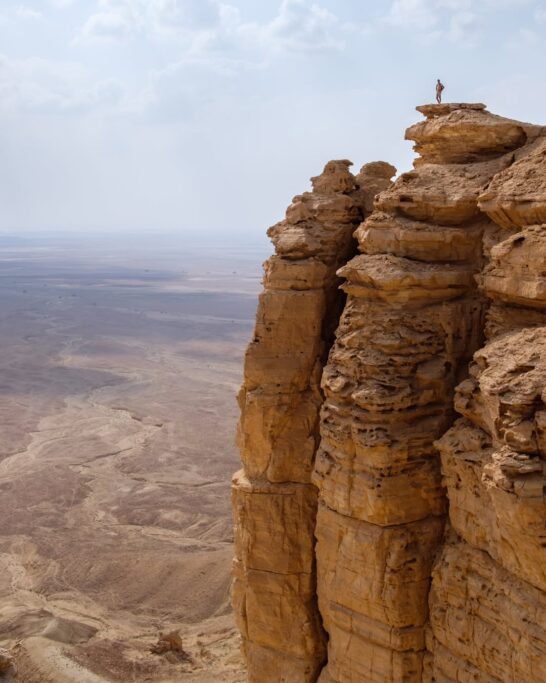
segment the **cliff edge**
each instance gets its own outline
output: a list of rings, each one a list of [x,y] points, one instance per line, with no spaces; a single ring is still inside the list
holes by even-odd
[[[285,219],[269,231],[277,252],[265,265],[264,291],[260,298],[255,334],[246,355],[239,438],[244,469],[234,477],[233,496],[236,542],[233,599],[252,683],[451,682],[528,683],[546,679],[546,538],[544,505],[546,441],[546,129],[489,114],[484,105],[460,103],[417,107],[426,119],[406,131],[418,155],[413,170],[390,183],[396,169],[382,161],[368,164],[354,177],[348,161],[330,162],[313,183],[313,191],[294,198]]]

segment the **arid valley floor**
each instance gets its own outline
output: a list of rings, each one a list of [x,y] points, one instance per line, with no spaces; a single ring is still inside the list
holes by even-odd
[[[153,239],[146,243],[73,241],[4,241],[0,243],[0,501],[0,645],[16,653],[18,681],[64,683],[207,681],[239,682],[245,679],[229,605],[232,527],[229,500],[229,478],[238,465],[234,436],[237,413],[235,395],[241,380],[242,355],[252,330],[262,262],[268,248],[193,246],[189,248]],[[149,652],[161,633],[179,629],[190,661]]]

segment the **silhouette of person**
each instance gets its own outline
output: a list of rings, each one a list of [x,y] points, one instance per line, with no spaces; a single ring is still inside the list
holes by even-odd
[[[442,98],[442,91],[443,91],[445,87],[440,80],[441,79],[437,79],[436,88],[436,100],[438,104],[441,104]]]

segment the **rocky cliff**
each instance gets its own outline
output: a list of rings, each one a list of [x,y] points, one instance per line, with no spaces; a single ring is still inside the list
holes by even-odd
[[[395,169],[382,161],[366,165],[356,177],[349,172],[349,161],[330,162],[321,176],[313,179],[313,192],[296,197],[283,221],[269,231],[277,252],[265,265],[264,291],[260,299],[255,334],[246,355],[239,438],[244,470],[234,476],[233,493],[236,541],[233,599],[248,663],[249,681],[258,683],[474,681],[524,683],[546,679],[546,538],[544,506],[546,439],[546,130],[489,114],[483,105],[451,104],[418,107],[426,120],[408,129],[406,137],[415,142],[416,167],[390,184]]]

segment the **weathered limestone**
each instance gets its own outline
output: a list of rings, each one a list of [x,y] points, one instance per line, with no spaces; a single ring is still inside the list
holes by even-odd
[[[426,657],[424,681],[450,682],[485,681],[489,683],[516,683],[546,680],[546,597],[544,592],[520,580],[513,574],[501,568],[486,553],[454,538],[447,541],[434,571],[434,580],[430,599],[432,632],[428,636],[428,647],[435,655]]]
[[[438,262],[442,261],[453,262],[466,262],[475,260],[481,249],[483,232],[488,226],[488,221],[471,225],[447,227],[403,218],[376,211],[359,228],[356,233],[362,252],[366,254],[391,254],[421,261]]]
[[[419,163],[431,163],[440,164],[473,162],[496,157],[523,146],[532,132],[529,127],[522,123],[491,114],[485,110],[485,105],[467,105],[447,104],[435,109],[425,106],[416,108],[427,117],[426,121],[415,124],[406,131],[406,139],[415,141],[414,149],[420,156]]]
[[[339,683],[362,681],[422,681],[431,567],[442,536],[446,503],[441,481],[439,457],[433,443],[452,422],[453,390],[471,355],[480,345],[483,323],[483,301],[477,292],[475,276],[482,266],[482,238],[491,221],[478,210],[478,198],[491,179],[511,163],[512,155],[498,155],[520,138],[513,124],[504,127],[511,140],[504,145],[501,134],[484,136],[478,148],[467,127],[477,125],[450,111],[435,120],[436,133],[452,140],[446,164],[420,163],[375,200],[376,211],[356,230],[361,253],[340,270],[348,298],[322,380],[326,400],[322,408],[321,439],[313,479],[319,490],[319,511],[317,519],[317,560],[319,607],[328,636],[328,664],[321,680]],[[471,108],[487,121],[491,114]],[[487,148],[486,162],[476,154]]]
[[[3,648],[0,648],[0,675],[6,675],[10,673],[15,671],[15,667],[13,657],[9,651]]]
[[[489,215],[491,219],[501,226],[507,228],[520,228],[530,225],[546,223],[546,177],[545,173],[546,165],[546,141],[542,136],[530,149],[528,154],[523,155],[509,168],[497,176],[485,191],[480,196],[480,209]]]
[[[235,475],[233,493],[236,528],[236,554],[233,600],[247,655],[250,682],[331,683],[529,683],[546,679],[546,129],[491,115],[482,104],[444,104],[418,107],[427,119],[406,131],[420,155],[413,170],[389,185],[395,169],[381,161],[368,165],[355,177],[348,172],[348,162],[331,162],[313,183],[314,191],[295,198],[284,220],[269,231],[277,253],[267,262],[254,339],[247,352],[239,434],[244,471]],[[347,297],[342,313],[338,276]],[[351,232],[358,240],[359,256],[352,253]]]
[[[517,153],[520,160],[496,176],[480,197],[480,206],[498,225],[496,246],[489,245],[489,262],[478,279],[482,289],[491,301],[485,332],[491,341],[475,354],[468,378],[458,386],[454,407],[463,417],[438,441],[449,502],[449,516],[453,531],[435,567],[430,601],[431,621],[424,681],[482,681],[518,683],[546,680],[546,520],[545,505],[546,475],[546,270],[546,225],[534,225],[538,218],[543,220],[541,186],[546,183],[546,157],[541,152],[545,145],[540,139]]]
[[[375,208],[385,212],[435,224],[450,226],[462,225],[479,216],[478,198],[494,176],[509,166],[513,157],[509,154],[494,160],[467,164],[448,164],[444,165],[428,164],[418,165],[415,170],[402,174],[393,187],[379,196]]]
[[[324,655],[322,625],[316,608],[313,531],[316,509],[316,495],[312,487],[299,484],[270,484],[266,482],[250,482],[243,474],[235,475],[233,486],[233,501],[235,517],[237,521],[235,542],[237,555],[234,566],[233,602],[244,641],[251,680],[282,680],[289,681],[312,680]],[[287,669],[283,678],[274,679],[283,670],[282,666]],[[266,658],[269,668],[260,676]],[[270,664],[278,659],[276,668]]]
[[[545,228],[542,224],[525,228],[522,231],[503,241],[491,250],[491,262],[483,272],[481,280],[483,288],[490,299],[517,306],[521,306],[542,310],[546,309],[546,278],[544,274],[544,248],[546,244]]]
[[[268,231],[277,251],[265,265],[264,291],[260,297],[254,337],[246,352],[245,381],[239,396],[241,415],[238,438],[244,470],[233,478],[236,559],[234,566],[233,603],[244,643],[250,682],[267,683],[315,681],[325,658],[324,633],[317,607],[314,544],[317,493],[310,481],[318,439],[319,408],[323,400],[319,382],[342,304],[336,271],[353,253],[354,246],[352,235],[375,194],[387,186],[396,169],[381,162],[365,166],[356,178],[350,173],[348,161],[329,162],[322,175],[312,179],[314,191],[296,197],[288,209],[285,219]]]
[[[519,453],[506,446],[495,449],[488,434],[475,426],[469,421],[460,421],[438,442],[442,455],[442,465],[449,494],[451,524],[458,534],[473,546],[484,550],[501,565],[540,589],[546,590],[546,565],[544,561],[544,546],[546,542],[546,534],[544,508],[544,463],[537,457]]]

